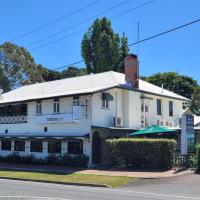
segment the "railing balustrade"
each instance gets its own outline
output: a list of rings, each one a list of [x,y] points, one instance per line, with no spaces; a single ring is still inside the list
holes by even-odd
[[[0,117],[0,124],[14,124],[27,123],[28,119],[28,117],[24,115],[20,115],[18,116],[6,116]]]

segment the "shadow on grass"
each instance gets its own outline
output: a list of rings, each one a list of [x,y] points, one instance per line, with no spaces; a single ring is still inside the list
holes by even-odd
[[[69,167],[53,165],[32,165],[16,164],[0,163],[0,171],[18,172],[23,172],[40,173],[46,174],[59,175],[67,175],[72,174],[81,170],[84,170],[88,168],[81,168]]]

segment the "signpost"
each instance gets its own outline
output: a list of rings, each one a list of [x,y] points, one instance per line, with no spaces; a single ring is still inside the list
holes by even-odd
[[[189,151],[194,150],[195,141],[194,130],[194,116],[192,114],[188,113],[184,113],[181,119],[181,153],[182,155],[186,155],[188,152]]]

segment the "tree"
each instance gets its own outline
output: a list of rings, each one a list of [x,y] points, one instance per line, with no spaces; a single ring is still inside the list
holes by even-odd
[[[25,48],[21,47],[18,46],[9,42],[7,42],[0,46],[0,67],[5,70],[7,77],[8,80],[12,89],[24,85],[43,81],[41,74],[38,67],[35,63],[33,58],[30,54]]]
[[[69,67],[61,72],[61,77],[64,78],[68,78],[80,76],[88,74],[87,73],[87,72],[85,68],[78,68],[74,66],[70,66],[72,67]]]
[[[190,106],[191,111],[196,115],[200,116],[200,86],[199,86],[195,88],[194,91],[193,95],[192,96],[192,100]]]
[[[196,80],[195,80],[191,77],[183,75],[179,75],[178,73],[172,72],[167,72],[163,73],[157,73],[151,76],[147,77],[142,77],[143,79],[144,80],[160,87],[163,85],[164,88],[170,91],[174,92],[190,99],[191,99],[192,95],[194,92],[194,88],[198,86],[198,84]]]
[[[3,92],[8,92],[11,88],[11,86],[8,79],[6,75],[6,72],[4,68],[0,67],[0,89],[3,89]]]
[[[124,73],[124,67],[125,65],[124,60],[128,55],[129,51],[128,44],[128,40],[126,36],[125,37],[125,33],[123,33],[123,37],[121,38],[121,42],[120,55],[120,59],[119,63],[118,68],[116,71],[123,73]]]
[[[41,72],[42,79],[45,81],[51,81],[58,80],[62,78],[61,75],[61,73],[57,71],[53,70],[47,68],[42,66],[43,65],[38,65],[39,68]]]
[[[105,17],[101,18],[103,19],[96,19],[92,25],[84,35],[83,38],[81,46],[81,53],[86,65],[87,71],[89,73],[96,73],[113,70],[116,71],[123,71],[122,63],[121,60],[125,58],[124,55],[125,57],[128,53],[127,40],[124,33],[122,39],[120,39],[119,35],[115,33],[114,32],[111,26],[111,22]]]

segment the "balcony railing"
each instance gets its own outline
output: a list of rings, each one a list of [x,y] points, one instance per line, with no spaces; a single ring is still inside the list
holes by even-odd
[[[20,115],[18,116],[6,116],[0,117],[0,124],[14,124],[27,123],[28,119],[28,117],[24,115]]]

